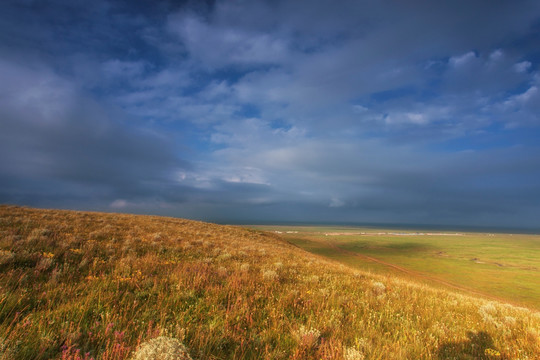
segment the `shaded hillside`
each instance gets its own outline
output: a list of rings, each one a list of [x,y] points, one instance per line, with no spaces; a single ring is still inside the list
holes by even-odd
[[[0,357],[7,359],[128,359],[142,343],[161,336],[181,340],[193,359],[535,359],[540,355],[540,314],[531,311],[434,289],[397,279],[378,277],[327,261],[298,249],[275,236],[239,228],[172,218],[32,209],[7,206],[0,206]]]

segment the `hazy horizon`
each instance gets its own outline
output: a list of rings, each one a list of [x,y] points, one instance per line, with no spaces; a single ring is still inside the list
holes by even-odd
[[[34,207],[38,209],[49,210],[83,211],[108,213],[117,214],[159,216],[178,218],[183,218],[191,220],[207,222],[222,225],[229,225],[246,227],[259,226],[324,227],[369,229],[384,230],[396,230],[426,232],[433,231],[439,232],[446,231],[481,233],[517,234],[534,235],[540,234],[540,227],[518,227],[489,225],[483,226],[474,225],[433,223],[432,224],[410,223],[395,223],[375,222],[369,223],[358,221],[359,222],[327,221],[301,221],[256,219],[246,220],[239,219],[235,220],[230,220],[217,218],[191,217],[178,216],[166,213],[151,213],[144,211],[139,212],[135,211],[116,211],[108,209],[60,208],[38,207]],[[13,204],[0,204],[0,206],[17,206],[28,207],[27,205]]]

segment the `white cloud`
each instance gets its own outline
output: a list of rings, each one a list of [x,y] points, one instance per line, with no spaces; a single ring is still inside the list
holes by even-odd
[[[122,199],[116,199],[118,200],[114,200],[110,205],[111,208],[118,209],[122,209],[128,206],[128,202],[126,200]]]
[[[355,113],[359,113],[359,114],[367,112],[369,109],[367,107],[360,105],[353,105],[353,110]]]
[[[497,101],[501,94],[511,92],[517,87],[530,80],[530,75],[525,71],[521,71],[526,69],[526,62],[516,64],[517,57],[516,54],[506,54],[501,48],[488,53],[477,53],[469,52],[463,55],[451,57],[441,79],[443,88],[445,92],[454,94],[458,96],[469,92],[469,96],[490,98],[493,101]]]
[[[408,119],[409,119],[411,123],[420,125],[428,123],[429,121],[425,115],[420,113],[407,113],[406,115]]]
[[[508,109],[525,106],[531,102],[531,99],[538,98],[538,89],[536,86],[532,86],[523,93],[511,96],[503,103],[503,108]]]
[[[540,125],[540,92],[537,85],[531,85],[526,91],[509,96],[499,102],[495,102],[486,106],[486,112],[490,114],[492,118],[504,124],[506,128],[512,129],[520,127],[528,127]]]
[[[270,185],[270,183],[265,176],[265,172],[260,168],[252,166],[240,165],[231,164],[227,162],[200,162],[197,167],[196,171],[182,171],[176,174],[176,179],[179,183],[201,189],[212,190],[220,187],[222,182],[241,184]]]
[[[186,46],[191,56],[211,67],[221,67],[233,64],[249,65],[258,64],[269,64],[282,61],[286,58],[288,51],[288,45],[286,40],[261,32],[244,28],[237,28],[232,24],[212,24],[189,12],[181,12],[169,18],[168,28],[180,38]]]
[[[213,81],[209,84],[200,92],[199,96],[202,100],[207,101],[221,101],[228,98],[232,96],[233,90],[226,80],[221,81]]]
[[[332,197],[330,201],[329,207],[334,208],[336,208],[343,207],[346,203],[342,200],[338,198],[334,197]]]
[[[222,179],[225,181],[236,183],[258,184],[263,185],[271,185],[265,178],[263,174],[264,172],[259,168],[246,166],[242,167],[229,169],[223,174]]]
[[[532,64],[531,62],[527,61],[523,61],[513,65],[513,69],[517,72],[520,73],[525,73],[531,68]]]
[[[528,90],[521,94],[515,96],[516,101],[524,104],[527,103],[533,98],[537,97],[538,93],[538,88],[535,86],[531,86]]]
[[[490,53],[489,56],[489,60],[495,62],[503,59],[504,57],[504,52],[500,49],[496,49],[496,50]]]
[[[470,51],[462,55],[456,56],[452,56],[449,60],[449,64],[454,67],[459,67],[464,66],[471,63],[472,62],[476,59],[476,55],[474,52]]]

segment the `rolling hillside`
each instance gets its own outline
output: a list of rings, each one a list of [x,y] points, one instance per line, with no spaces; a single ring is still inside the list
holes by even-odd
[[[230,359],[540,359],[540,312],[463,295],[392,277],[378,276],[342,265],[306,252],[275,235],[252,230],[173,218],[34,209],[0,205],[0,358],[9,359]]]

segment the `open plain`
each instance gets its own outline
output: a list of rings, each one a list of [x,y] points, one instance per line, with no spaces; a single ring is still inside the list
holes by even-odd
[[[291,226],[260,226],[255,228],[278,233],[292,243],[304,249],[359,269],[370,271],[374,273],[394,275],[430,284],[533,308],[540,311],[540,236],[527,234],[463,232],[457,231],[423,231],[379,229],[355,227]]]

